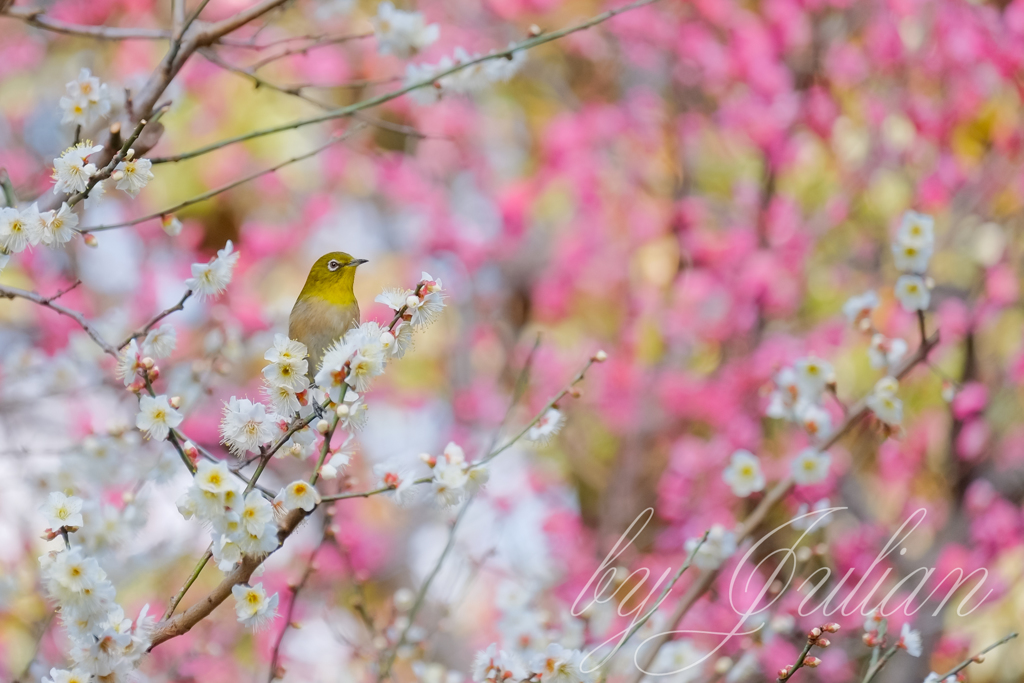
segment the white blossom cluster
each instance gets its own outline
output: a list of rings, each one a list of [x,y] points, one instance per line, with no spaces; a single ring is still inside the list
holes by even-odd
[[[405,59],[433,44],[439,37],[440,29],[438,24],[427,24],[422,13],[396,9],[392,2],[386,0],[379,4],[377,14],[372,20],[379,53],[393,55]]]
[[[766,412],[768,417],[788,420],[800,424],[814,441],[820,443],[826,440],[832,432],[831,418],[823,403],[825,392],[835,381],[833,367],[827,362],[813,355],[796,360],[792,367],[782,368],[774,378],[775,388],[771,394]],[[821,482],[827,475],[830,463],[830,455],[813,447],[806,449],[793,460],[791,469],[795,482],[804,485]],[[734,490],[746,488],[757,481],[753,473],[747,479],[749,483],[745,486],[733,486]]]
[[[66,83],[66,95],[60,99],[59,104],[63,114],[62,123],[70,123],[82,126],[88,126],[107,116],[111,112],[112,102],[108,86],[92,75],[89,69],[83,68],[76,79]]]
[[[431,79],[436,75],[441,74],[460,64],[475,63],[451,74],[438,78],[432,87],[423,87],[411,92],[409,96],[419,104],[424,105],[435,103],[448,93],[468,95],[484,91],[494,84],[510,80],[519,70],[527,58],[524,50],[516,50],[507,57],[497,57],[479,61],[484,55],[470,54],[461,47],[456,47],[452,57],[445,56],[435,64],[424,63],[407,65],[406,70],[405,84],[409,85]]]
[[[59,552],[47,553],[39,558],[43,581],[48,594],[58,603],[60,615],[72,645],[70,654],[75,666],[71,670],[52,669],[49,680],[54,683],[76,680],[86,683],[91,676],[111,681],[127,681],[137,662],[149,646],[149,632],[154,619],[147,616],[148,604],[135,622],[125,618],[123,609],[115,602],[116,590],[95,558],[86,556],[82,548],[76,545]],[[44,509],[52,533],[63,527],[65,535],[82,527],[83,500],[56,492],[50,494]]]
[[[185,285],[193,292],[193,296],[200,300],[220,295],[227,287],[231,281],[234,269],[239,257],[239,253],[234,251],[233,243],[228,239],[224,248],[218,250],[216,256],[207,263],[203,264],[197,263],[191,265],[191,271],[192,277],[185,281]]]
[[[892,247],[895,265],[903,274],[897,280],[895,286],[895,294],[906,311],[922,311],[927,309],[930,303],[930,287],[923,275],[926,271],[934,249],[934,219],[927,215],[909,211],[904,216]]]
[[[454,442],[450,442],[445,448],[442,454],[436,458],[425,454],[422,458],[432,470],[431,484],[433,501],[442,508],[450,508],[460,503],[483,488],[489,477],[489,472],[485,465],[480,464],[474,465],[467,463],[463,449]]]
[[[40,212],[36,203],[22,209],[11,207],[0,208],[0,271],[8,263],[10,256],[40,244],[55,248],[59,247],[72,239],[75,234],[78,223],[78,217],[65,201],[59,209]]]
[[[220,569],[227,573],[247,555],[262,557],[278,547],[278,538],[273,506],[257,489],[245,494],[242,482],[233,476],[226,463],[203,460],[198,462],[191,487],[175,502],[184,519],[196,518],[211,529],[211,552]]]

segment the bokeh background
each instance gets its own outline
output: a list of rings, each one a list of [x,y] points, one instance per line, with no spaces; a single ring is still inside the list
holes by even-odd
[[[414,285],[423,270],[442,280],[450,306],[370,393],[371,418],[346,476],[327,486],[371,489],[374,462],[438,452],[452,439],[476,457],[495,440],[523,365],[530,359],[529,385],[501,434],[516,432],[600,348],[609,355],[560,406],[569,419],[559,435],[543,446],[517,445],[499,459],[418,619],[422,638],[399,660],[396,677],[433,683],[467,672],[475,650],[521,636],[583,645],[616,619],[605,613],[570,619],[568,607],[607,551],[638,513],[653,505],[656,518],[619,562],[626,567],[679,567],[685,542],[716,523],[731,529],[758,500],[737,498],[721,477],[732,453],[742,447],[760,456],[769,484],[784,477],[808,436],[763,414],[776,370],[811,352],[835,365],[838,399],[850,406],[882,375],[868,363],[868,337],[847,325],[840,309],[848,297],[877,288],[876,328],[917,346],[918,323],[893,297],[892,235],[907,208],[936,217],[929,331],[940,330],[941,344],[901,385],[903,428],[891,436],[868,419],[834,446],[828,480],[790,493],[764,523],[765,532],[821,498],[850,508],[817,534],[802,576],[822,565],[859,576],[911,511],[929,512],[892,572],[900,577],[919,567],[988,569],[991,597],[972,615],[915,616],[926,647],[920,659],[897,655],[879,679],[918,682],[1024,624],[1024,439],[1020,401],[1024,370],[1019,293],[1024,176],[1021,129],[1024,2],[948,0],[661,0],[532,51],[510,82],[425,105],[406,96],[364,113],[365,128],[320,154],[178,212],[182,234],[170,237],[157,220],[97,234],[99,245],[20,253],[0,274],[0,283],[51,295],[81,279],[59,302],[86,315],[114,340],[179,299],[192,262],[205,261],[230,238],[242,256],[225,296],[172,315],[179,348],[160,368],[170,392],[184,397],[185,431],[217,454],[220,403],[232,395],[258,396],[263,358],[317,256],[338,249],[369,260],[355,282],[364,320],[389,318],[373,298],[385,287]],[[189,483],[176,458],[134,431],[135,401],[74,322],[22,300],[0,300],[0,669],[6,679],[34,680],[64,661],[66,641],[39,586],[37,556],[57,542],[42,541],[40,505],[50,490],[71,489],[89,501],[82,542],[99,556],[131,616],[146,602],[160,613],[206,546],[208,535],[173,506]],[[370,22],[376,2],[296,0],[232,37],[262,45],[293,36],[372,34],[277,58],[257,71],[262,80],[302,94],[283,93],[236,72],[282,50],[222,45],[192,57],[165,93],[164,131],[149,156],[165,156],[367,98],[402,84],[407,60],[378,53]],[[445,544],[450,513],[382,498],[342,501],[333,509],[333,534],[299,600],[282,650],[285,681],[365,680],[399,613],[394,592],[420,586]],[[52,160],[74,139],[57,106],[65,84],[86,66],[115,92],[115,118],[161,60],[166,40],[100,41],[42,30],[0,13],[0,160],[22,202],[50,192]],[[152,213],[308,150],[357,122],[350,119],[285,131],[183,162],[154,165],[155,178],[134,202],[115,192],[85,208],[80,225],[106,224]],[[440,26],[440,38],[411,62],[435,62],[458,47],[480,53],[599,14],[606,3],[574,0],[422,0],[413,7]],[[247,634],[226,604],[189,634],[153,650],[139,674],[156,681],[263,681],[282,618],[267,633]],[[794,588],[755,636],[735,638],[698,668],[669,680],[764,680],[795,659],[807,630],[822,620],[797,616]],[[79,24],[160,28],[169,25],[169,3],[140,0],[61,0],[34,4],[54,19]],[[861,643],[862,618],[851,617],[817,669],[797,673],[806,680],[859,680],[870,650]],[[264,585],[286,596],[320,537],[316,521],[305,526],[267,564]],[[687,615],[683,628],[726,631],[734,625],[726,578]],[[1024,654],[1012,643],[968,670],[971,681],[1024,681]],[[308,471],[310,463],[275,460],[265,480],[280,485]],[[534,611],[510,624],[510,587],[536,592]],[[212,0],[201,18],[222,19],[250,3]],[[216,585],[222,575],[211,566],[184,604]],[[692,636],[694,649],[709,652],[718,638]]]

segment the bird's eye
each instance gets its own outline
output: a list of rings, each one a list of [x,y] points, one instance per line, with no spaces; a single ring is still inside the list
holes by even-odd
[[[333,260],[333,259],[328,262],[327,266],[330,271],[337,271],[341,265],[337,260]]]

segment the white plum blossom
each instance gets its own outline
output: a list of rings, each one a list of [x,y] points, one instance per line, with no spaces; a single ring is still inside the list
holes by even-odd
[[[592,677],[582,670],[584,655],[578,650],[570,650],[556,643],[550,643],[544,653],[536,656],[530,667],[533,673],[545,683],[589,683]]]
[[[83,68],[76,79],[71,81],[66,84],[67,95],[61,98],[59,103],[63,113],[62,123],[72,123],[83,126],[87,126],[108,115],[112,108],[112,104],[108,86],[92,75],[89,69]]]
[[[373,466],[373,472],[378,479],[380,487],[390,487],[396,503],[402,504],[410,501],[414,477],[411,471],[396,461],[389,461]]]
[[[868,352],[872,368],[891,370],[895,368],[905,356],[909,349],[907,342],[901,338],[890,339],[879,333],[875,333],[872,337]]]
[[[917,275],[902,275],[897,280],[895,287],[895,294],[904,309],[911,312],[926,310],[930,303],[930,291],[924,279]]]
[[[9,254],[18,253],[31,246],[37,245],[42,240],[43,224],[37,207],[34,203],[32,206],[21,211],[11,207],[0,208],[0,250]]]
[[[307,512],[311,512],[320,502],[320,498],[319,494],[314,487],[307,482],[298,479],[280,490],[274,501],[281,503],[286,510],[302,509]]]
[[[59,158],[53,160],[53,178],[56,182],[53,190],[55,194],[64,193],[78,193],[86,190],[90,179],[98,170],[96,165],[87,161],[88,157],[103,150],[103,145],[93,145],[91,141],[86,140],[66,149]]]
[[[170,431],[180,425],[183,420],[181,413],[171,406],[166,395],[160,395],[155,397],[147,396],[140,397],[139,404],[140,409],[136,419],[136,426],[141,430],[146,432],[147,438],[160,441],[167,438]]]
[[[40,241],[47,246],[56,247],[66,243],[72,239],[77,232],[79,218],[65,201],[59,209],[48,211],[40,215],[43,220],[43,228]]]
[[[205,264],[195,263],[191,266],[192,277],[185,281],[186,286],[190,289],[198,300],[203,300],[221,294],[231,282],[233,271],[238,259],[239,254],[233,251],[233,244],[229,239],[225,247],[217,252],[217,256]]]
[[[392,54],[400,58],[405,59],[427,47],[437,40],[440,30],[438,24],[427,24],[421,12],[409,12],[396,9],[392,2],[386,0],[378,5],[377,15],[372,20],[378,44],[378,51],[382,54]]]
[[[934,220],[931,216],[911,211],[906,211],[903,216],[896,237],[896,242],[915,246],[919,248],[931,250],[934,246]]]
[[[269,387],[287,387],[294,393],[298,393],[308,388],[309,381],[306,375],[308,367],[306,346],[300,342],[292,340],[282,334],[276,334],[274,342],[274,346],[266,352],[264,358],[271,363],[263,368],[263,375]]]
[[[897,242],[891,246],[892,251],[896,268],[902,272],[916,273],[920,274],[926,271],[932,255],[931,249],[912,244]]]
[[[481,683],[485,681],[496,683],[504,683],[509,680],[520,681],[527,678],[527,673],[525,667],[518,657],[503,650],[498,651],[497,643],[493,643],[484,650],[478,652],[474,659],[471,674],[472,680]]]
[[[870,290],[859,295],[853,296],[844,303],[843,308],[843,313],[850,325],[854,327],[858,327],[865,320],[869,319],[873,311],[878,307],[880,302],[877,294],[874,290]]]
[[[706,653],[697,648],[690,639],[684,638],[667,642],[662,646],[651,665],[650,670],[653,675],[645,676],[643,680],[647,683],[653,683],[659,681],[666,681],[672,683],[689,683],[703,678],[701,668],[698,664],[705,659]]]
[[[315,377],[316,384],[325,390],[335,403],[341,402],[343,393],[350,387],[360,393],[366,390],[373,379],[383,373],[386,360],[385,352],[381,342],[381,328],[376,322],[368,322],[351,329],[324,354],[320,369]]]
[[[270,625],[276,617],[279,599],[277,592],[268,598],[261,582],[253,586],[239,584],[232,587],[232,594],[235,600],[236,617],[239,623],[255,631],[259,631]]]
[[[765,478],[760,466],[760,462],[756,455],[746,450],[740,449],[733,453],[728,466],[723,473],[723,479],[730,487],[735,496],[746,497],[752,493],[763,490],[766,483]]]
[[[146,334],[142,344],[142,353],[149,357],[158,358],[164,358],[170,356],[176,347],[177,335],[175,328],[170,324],[164,324],[159,327],[151,330]]]
[[[912,628],[906,622],[902,626],[898,643],[899,647],[905,649],[910,656],[917,657],[922,656],[922,640],[920,632]]]
[[[774,381],[775,388],[771,393],[766,411],[766,416],[777,419],[795,419],[795,410],[800,396],[800,392],[795,371],[789,367],[784,367],[775,374]]]
[[[878,381],[872,392],[866,399],[867,406],[880,421],[892,426],[898,426],[902,421],[902,414],[903,408],[901,400],[895,396],[898,389],[898,381],[892,377],[884,377]]]
[[[123,380],[125,386],[130,386],[140,371],[145,371],[142,361],[141,353],[136,340],[132,339],[126,347],[120,352],[115,370],[115,376],[119,379]]]
[[[456,463],[451,463],[440,457],[433,470],[432,490],[435,502],[442,507],[451,507],[463,501],[467,494],[467,485],[470,481],[463,465]]]
[[[813,448],[806,448],[792,461],[791,468],[792,477],[798,485],[809,485],[819,483],[827,477],[829,470],[831,458],[827,452],[821,452]]]
[[[813,401],[817,400],[828,384],[834,382],[834,372],[830,363],[812,355],[797,360],[794,364],[794,368],[796,375],[796,383],[800,391],[801,397]]]
[[[152,171],[152,161],[142,158],[136,159],[132,157],[133,150],[128,150],[126,158],[117,164],[112,179],[116,180],[116,189],[121,190],[133,198],[155,177]]]
[[[707,570],[716,569],[736,551],[737,546],[735,533],[716,523],[710,529],[706,540],[699,548],[693,558],[693,564],[699,568]],[[685,543],[685,549],[688,554],[693,552],[700,542],[701,538],[690,538]]]
[[[821,440],[827,437],[832,432],[832,427],[831,416],[825,408],[819,405],[811,403],[802,403],[797,405],[796,414],[797,419],[809,435],[814,439]]]
[[[76,668],[70,670],[51,668],[49,677],[43,677],[41,683],[89,683],[91,679],[92,674],[82,669]]]
[[[68,496],[62,492],[51,492],[42,509],[47,519],[48,528],[55,531],[62,527],[79,528],[84,525],[82,514],[83,500],[74,496]]]
[[[275,416],[267,412],[264,404],[233,396],[225,404],[220,429],[222,440],[235,455],[241,457],[247,452],[257,452],[260,446],[273,439]]]
[[[265,384],[262,391],[269,401],[275,413],[287,418],[293,416],[301,410],[302,406],[297,394],[292,388],[286,385],[273,385]],[[307,386],[308,388],[308,379],[306,379]]]
[[[531,426],[527,433],[527,439],[537,442],[545,443],[558,433],[564,422],[564,416],[557,408],[551,407],[540,417],[535,425]]]

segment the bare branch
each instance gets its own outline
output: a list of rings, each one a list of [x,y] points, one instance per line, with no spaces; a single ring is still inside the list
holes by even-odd
[[[279,53],[261,59],[249,66],[249,69],[256,71],[270,63],[297,54],[305,54],[310,50],[351,41],[371,37],[375,34],[373,31],[362,33],[331,37],[316,40],[307,45],[287,49]]]
[[[78,230],[83,234],[102,231],[134,225],[175,213],[187,207],[207,200],[219,194],[239,186],[257,178],[274,172],[286,166],[314,156],[330,146],[351,136],[360,130],[363,126],[356,126],[343,134],[335,136],[323,144],[306,153],[285,160],[269,168],[258,171],[227,184],[211,190],[155,213],[120,223],[86,227]]]
[[[180,161],[202,155],[233,144],[305,126],[351,116],[358,112],[390,101],[415,90],[427,87],[433,87],[435,83],[448,76],[480,63],[496,59],[510,59],[515,52],[532,48],[590,28],[623,13],[652,3],[657,0],[639,0],[616,9],[605,12],[579,24],[522,41],[504,50],[490,53],[455,65],[448,69],[440,71],[429,78],[414,82],[403,87],[360,102],[315,116],[255,131],[230,138],[183,153],[174,156],[153,158],[151,160],[154,164]]]
[[[162,40],[169,39],[171,35],[169,31],[159,29],[129,28],[75,24],[52,19],[45,15],[45,10],[41,8],[21,7],[10,7],[0,15],[22,20],[27,24],[40,29],[67,35],[86,37],[103,40]]]
[[[159,322],[174,312],[182,310],[186,301],[192,294],[192,290],[187,290],[182,298],[173,306],[161,312],[155,316],[141,328],[130,335],[122,342],[118,346],[118,350],[122,349],[126,346],[133,340],[144,336]]]
[[[0,286],[0,297],[9,299],[20,298],[28,300],[50,309],[60,314],[71,318],[102,348],[104,352],[116,358],[118,354],[117,350],[106,341],[102,336],[85,318],[82,314],[52,302],[52,298],[56,297],[47,298],[34,292],[6,286]]]

